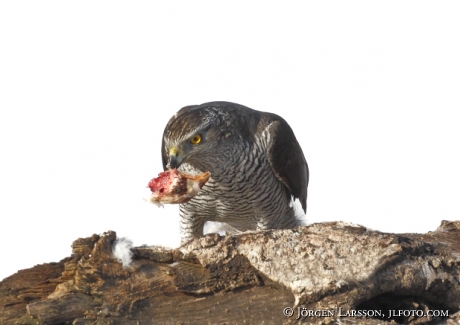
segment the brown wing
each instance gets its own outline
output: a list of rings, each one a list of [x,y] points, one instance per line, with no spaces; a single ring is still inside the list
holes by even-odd
[[[307,190],[309,178],[309,171],[307,163],[302,150],[291,128],[285,120],[274,114],[270,114],[272,122],[269,125],[268,129],[271,138],[270,145],[268,149],[268,160],[275,174],[286,186],[290,191],[292,196],[299,199],[305,214],[306,210]]]

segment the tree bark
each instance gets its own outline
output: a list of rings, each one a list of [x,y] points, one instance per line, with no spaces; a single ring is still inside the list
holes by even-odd
[[[339,222],[317,224],[285,230],[273,230],[223,237],[214,233],[192,241],[176,249],[167,249],[160,247],[133,247],[134,259],[131,265],[125,268],[113,257],[112,250],[116,234],[110,231],[101,235],[78,239],[72,244],[73,254],[57,263],[38,265],[30,269],[22,270],[0,282],[0,324],[60,324],[99,325],[194,324],[382,324],[393,322],[408,324],[460,324],[460,222],[444,221],[436,231],[425,234],[392,234],[373,231],[361,226]]]

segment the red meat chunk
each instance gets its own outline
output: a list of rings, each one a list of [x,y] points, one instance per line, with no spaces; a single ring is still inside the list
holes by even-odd
[[[210,176],[210,172],[207,172],[194,176],[181,173],[175,169],[168,170],[159,174],[157,178],[153,178],[148,185],[152,192],[149,201],[156,204],[167,204],[186,203],[195,196],[208,180]]]
[[[162,172],[157,176],[159,177],[154,178],[149,182],[148,186],[152,192],[157,193],[160,195],[164,193],[168,193],[168,190],[171,186],[173,182],[174,178],[178,178],[179,177],[179,173],[176,168],[172,170],[170,170],[163,172]]]

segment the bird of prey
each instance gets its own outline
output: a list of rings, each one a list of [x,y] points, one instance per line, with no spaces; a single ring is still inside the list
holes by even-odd
[[[283,118],[275,114],[254,110],[238,104],[219,101],[184,107],[171,118],[165,127],[162,144],[162,159],[164,170],[176,168],[182,172],[193,175],[208,171],[211,173],[211,177],[198,194],[188,202],[180,205],[181,233],[182,242],[202,236],[204,223],[208,221],[222,222],[237,231],[291,228],[302,223],[295,208],[294,200],[299,199],[304,213],[306,212],[307,189],[309,177],[308,165],[301,148],[291,128]]]

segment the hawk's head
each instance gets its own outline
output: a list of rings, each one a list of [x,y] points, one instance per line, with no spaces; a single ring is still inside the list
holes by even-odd
[[[212,164],[222,159],[222,155],[236,142],[242,139],[244,135],[248,133],[248,122],[247,116],[241,116],[243,110],[239,112],[241,106],[232,103],[220,102],[204,103],[198,106],[187,106],[183,108],[172,117],[164,130],[162,148],[163,169],[174,168],[178,168],[184,161],[204,171],[212,171]]]

